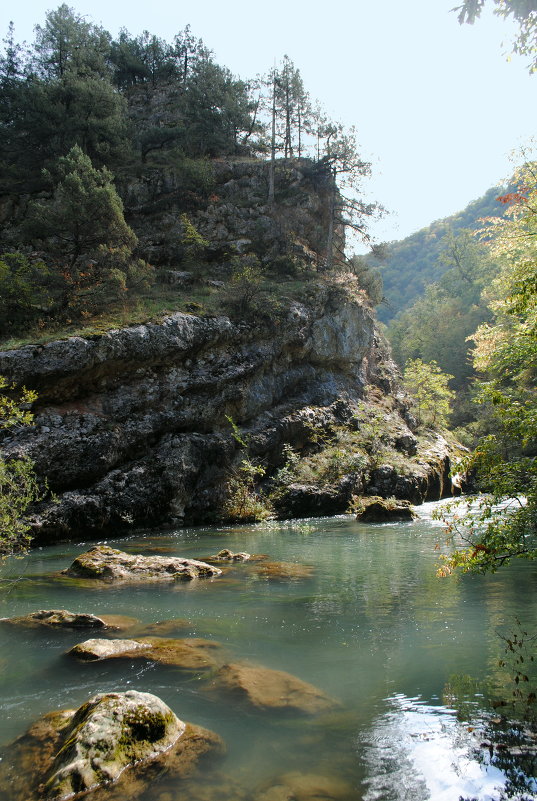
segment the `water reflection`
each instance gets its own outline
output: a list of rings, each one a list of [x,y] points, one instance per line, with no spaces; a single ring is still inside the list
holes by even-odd
[[[505,786],[505,774],[489,763],[476,759],[473,752],[476,746],[475,736],[457,717],[455,711],[446,707],[428,705],[418,698],[409,698],[403,695],[396,695],[387,700],[389,709],[375,719],[369,731],[360,738],[359,744],[367,769],[367,777],[364,781],[364,801],[426,801],[455,801],[460,797],[470,798],[474,801],[494,801]]]

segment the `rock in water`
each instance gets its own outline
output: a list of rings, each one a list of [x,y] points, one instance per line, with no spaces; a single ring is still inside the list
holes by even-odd
[[[69,568],[61,572],[71,577],[97,579],[109,581],[124,581],[133,582],[170,580],[190,580],[196,578],[211,578],[219,575],[223,572],[216,567],[200,561],[176,557],[131,555],[108,546],[98,545],[77,557]]]
[[[233,695],[258,709],[282,711],[313,715],[330,710],[336,706],[336,702],[319,689],[288,673],[242,663],[226,664],[216,674],[211,690],[222,691]]]
[[[93,661],[126,655],[141,649],[146,649],[151,648],[149,644],[139,642],[138,640],[122,639],[91,639],[76,645],[68,653],[84,661]]]
[[[251,557],[250,553],[244,552],[239,552],[235,553],[228,549],[223,549],[216,554],[210,557],[210,561],[221,561],[238,562],[242,562],[249,561]]]
[[[357,521],[362,522],[385,522],[405,520],[412,520],[417,517],[409,501],[385,499],[376,496],[368,497],[364,497],[360,499],[361,508],[356,517]]]
[[[195,776],[202,758],[224,752],[223,740],[213,732],[178,719],[171,709],[156,696],[140,692],[130,691],[125,693],[109,693],[95,696],[78,709],[52,712],[38,719],[27,731],[3,750],[0,762],[0,797],[5,801],[74,801],[80,798],[90,798],[94,801],[122,801],[153,797],[159,778],[164,775],[173,781]]]
[[[217,663],[212,655],[220,649],[220,644],[214,641],[197,638],[177,639],[154,637],[148,637],[137,639],[91,639],[76,645],[66,655],[75,657],[80,660],[89,662],[117,658],[125,658],[131,660],[147,660],[189,671],[201,671],[215,668]]]
[[[152,760],[170,749],[184,733],[186,726],[160,698],[150,694],[131,691],[124,693],[114,693],[98,695],[91,699],[78,710],[62,733],[63,745],[57,753],[48,776],[41,790],[46,798],[63,801],[118,779],[125,769],[138,763]]]
[[[0,622],[24,626],[44,626],[56,628],[108,628],[106,620],[91,614],[81,613],[75,613],[65,610],[38,610],[27,615],[13,618],[6,618],[0,619]]]

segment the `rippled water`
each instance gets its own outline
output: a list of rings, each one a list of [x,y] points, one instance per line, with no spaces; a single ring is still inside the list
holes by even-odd
[[[218,529],[195,529],[143,534],[106,542],[129,552],[161,553],[200,558],[224,548],[268,554],[271,559],[314,566],[310,579],[272,581],[260,577],[250,563],[227,568],[225,578],[172,585],[123,586],[94,589],[57,575],[90,543],[43,548],[4,567],[0,617],[22,615],[40,608],[65,608],[72,611],[134,616],[146,623],[176,618],[189,619],[185,635],[216,639],[225,646],[229,661],[245,660],[294,674],[324,690],[342,703],[336,712],[314,719],[286,717],[257,712],[205,695],[203,678],[181,674],[169,667],[111,662],[75,664],[63,656],[72,645],[90,636],[74,632],[0,629],[0,745],[9,742],[41,714],[56,709],[76,707],[96,692],[133,689],[157,693],[180,717],[218,732],[227,743],[227,755],[220,769],[233,775],[252,799],[287,773],[315,774],[333,785],[332,795],[302,795],[301,801],[316,797],[371,801],[452,801],[462,798],[497,799],[503,779],[499,770],[473,758],[479,742],[462,719],[484,707],[483,688],[487,682],[500,686],[508,678],[497,665],[503,651],[498,629],[508,630],[516,617],[537,632],[536,564],[520,562],[492,576],[435,577],[436,543],[442,540],[441,527],[431,520],[432,503],[419,508],[421,519],[412,523],[359,525],[349,516],[286,523]]]

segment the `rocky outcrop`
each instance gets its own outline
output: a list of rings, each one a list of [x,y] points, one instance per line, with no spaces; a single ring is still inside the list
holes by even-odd
[[[192,776],[202,756],[223,751],[222,739],[211,732],[181,721],[167,705],[154,695],[133,691],[96,695],[78,709],[52,713],[43,717],[7,749],[0,763],[0,783],[10,801],[35,801],[40,798],[61,801],[88,797],[95,801],[116,801],[121,798],[137,798],[148,790],[154,780],[163,773],[180,778]]]
[[[67,570],[62,571],[65,575],[76,578],[95,579],[110,582],[141,582],[191,580],[197,578],[211,578],[221,575],[222,571],[218,568],[201,561],[176,557],[134,555],[126,553],[108,546],[99,545],[78,556]]]
[[[308,306],[292,302],[277,324],[235,323],[224,317],[204,318],[177,312],[158,323],[148,323],[89,337],[75,337],[0,353],[0,376],[39,392],[34,427],[0,432],[0,444],[5,456],[29,455],[57,498],[55,502],[43,504],[34,517],[34,532],[38,542],[80,538],[152,524],[173,526],[206,523],[221,519],[226,484],[232,464],[241,460],[241,445],[233,435],[230,418],[240,427],[251,458],[265,464],[268,478],[282,465],[285,444],[306,453],[315,448],[318,434],[348,427],[357,432],[368,426],[367,414],[358,414],[367,393],[385,424],[394,449],[414,462],[410,476],[392,465],[347,472],[328,486],[295,484],[274,503],[279,517],[310,516],[345,512],[353,494],[395,495],[415,502],[448,494],[449,455],[431,443],[430,452],[411,454],[417,448],[407,398],[397,389],[397,373],[376,330],[371,310],[363,298],[325,287]]]

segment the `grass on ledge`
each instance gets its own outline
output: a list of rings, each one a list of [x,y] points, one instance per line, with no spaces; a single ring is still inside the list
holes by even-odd
[[[30,344],[41,344],[76,336],[89,337],[104,334],[111,330],[152,322],[159,322],[165,317],[175,312],[182,312],[201,316],[230,315],[225,302],[229,289],[229,284],[221,288],[202,283],[184,287],[160,283],[156,283],[144,292],[132,296],[121,303],[110,307],[103,312],[69,324],[50,325],[45,327],[35,327],[17,336],[0,339],[0,350],[12,350]],[[262,292],[265,297],[277,298],[289,302],[294,298],[300,297],[306,284],[303,280],[288,280],[276,281],[268,278],[262,282]]]

